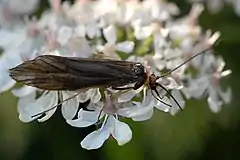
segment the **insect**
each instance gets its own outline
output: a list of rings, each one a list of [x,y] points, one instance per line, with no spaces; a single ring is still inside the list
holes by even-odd
[[[63,91],[63,90],[74,91],[81,89],[91,88],[95,87],[97,88],[102,87],[106,88],[110,87],[113,89],[118,90],[137,89],[144,85],[146,85],[151,89],[152,93],[156,99],[165,104],[171,106],[162,101],[158,91],[156,87],[161,87],[176,103],[180,109],[182,109],[175,98],[171,94],[164,86],[157,82],[158,78],[164,77],[168,75],[172,72],[176,70],[197,56],[205,52],[211,48],[209,48],[193,56],[172,70],[166,73],[161,76],[157,76],[154,74],[149,74],[145,67],[139,62],[122,61],[106,59],[87,59],[81,58],[65,57],[50,55],[43,55],[31,60],[25,62],[9,70],[11,77],[15,80],[23,83],[30,86],[36,87],[40,89],[46,90]],[[120,87],[128,84],[134,84],[133,86],[127,87]],[[62,102],[69,100],[67,99]],[[153,92],[156,94],[155,96]]]

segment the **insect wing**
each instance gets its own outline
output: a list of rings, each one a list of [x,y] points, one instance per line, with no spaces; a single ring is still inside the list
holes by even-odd
[[[121,61],[105,60],[92,59],[70,58],[57,56],[47,55],[43,55],[45,56],[40,56],[33,60],[27,61],[12,69],[10,69],[10,76],[17,81],[25,84],[31,86],[46,90],[74,90],[91,87],[111,86],[115,85],[119,86],[127,84],[132,82],[134,78],[134,73],[132,69],[135,64],[134,62]]]

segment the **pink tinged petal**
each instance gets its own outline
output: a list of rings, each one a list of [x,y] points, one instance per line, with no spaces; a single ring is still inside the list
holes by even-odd
[[[79,24],[75,29],[76,30],[74,30],[76,35],[80,37],[85,37],[86,33],[86,27],[83,25]]]
[[[115,44],[117,40],[115,28],[113,25],[110,25],[110,26],[104,29],[103,28],[103,33],[105,38],[107,42],[107,43],[111,44]]]
[[[130,41],[123,41],[125,42],[121,42],[116,45],[116,50],[119,51],[126,53],[129,53],[133,51],[134,47],[134,42]]]
[[[130,141],[132,138],[132,132],[129,126],[125,123],[121,122],[117,119],[112,116],[108,118],[112,118],[114,122],[114,129],[112,133],[112,136],[117,140],[118,144],[119,145],[123,145]]]
[[[77,99],[78,98],[74,97],[69,100],[63,103],[61,108],[63,117],[66,119],[73,119],[76,114],[78,109],[78,104]],[[70,97],[78,93],[76,93],[62,92],[63,98],[63,100],[68,99]]]
[[[19,117],[21,121],[25,122],[29,122],[41,116],[41,115],[34,117],[32,117],[32,116],[45,111],[48,109],[52,108],[54,106],[58,103],[58,97],[57,92],[52,91],[48,93],[43,95],[35,101],[29,104],[24,107],[19,108]],[[39,122],[42,122],[46,120],[51,117],[51,115],[55,112],[56,108],[50,111],[45,113],[47,115],[40,119],[39,118]]]
[[[110,135],[110,131],[106,129],[104,129],[100,130],[94,131],[88,135],[82,140],[81,144],[82,148],[84,148],[88,150],[95,149],[96,149],[100,148],[103,144],[108,138]]]
[[[37,89],[34,87],[28,86],[24,86],[22,87],[17,89],[13,89],[12,92],[14,96],[19,97],[24,97],[36,91]]]
[[[72,28],[71,28],[67,26],[62,26],[59,30],[58,32],[57,39],[60,44],[63,45],[67,44],[67,43],[71,37],[73,33],[73,32]]]
[[[10,77],[8,72],[4,71],[1,71],[0,69],[0,93],[4,92],[8,90],[14,86],[16,82]]]
[[[107,114],[108,115],[114,115],[117,111],[116,104],[115,106],[116,102],[117,101],[112,100],[110,96],[111,95],[108,95],[106,91],[104,92],[106,101],[105,104],[103,108],[103,112]]]
[[[71,125],[71,126],[78,127],[85,127],[95,124],[98,120],[98,116],[99,118],[100,111],[85,111],[81,109],[78,114],[78,119],[73,120],[67,119],[67,123]],[[100,119],[102,117],[101,115]]]

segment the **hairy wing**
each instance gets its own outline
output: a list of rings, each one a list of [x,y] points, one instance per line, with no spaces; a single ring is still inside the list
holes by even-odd
[[[40,56],[33,60],[27,61],[12,69],[10,69],[10,76],[17,81],[25,84],[31,86],[46,90],[75,90],[83,88],[93,87],[108,86],[120,86],[125,84],[132,83],[133,78],[134,74],[132,68],[135,62],[117,61],[107,60],[87,59],[71,58],[56,56],[48,55]]]

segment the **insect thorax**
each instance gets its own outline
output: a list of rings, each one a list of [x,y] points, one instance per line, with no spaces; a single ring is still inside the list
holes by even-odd
[[[146,75],[145,68],[142,64],[138,62],[139,63],[135,63],[132,70],[133,70],[134,74],[134,79],[138,81],[140,81],[146,78]]]

